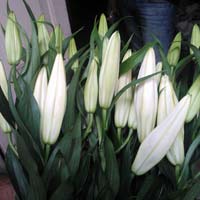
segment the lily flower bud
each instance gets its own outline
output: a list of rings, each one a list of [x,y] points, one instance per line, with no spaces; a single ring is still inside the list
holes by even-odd
[[[160,95],[159,98],[158,109],[157,120],[157,124],[159,124],[171,113],[175,106],[178,102],[178,100],[177,98],[174,90],[172,84],[167,75],[163,75],[165,76],[162,76],[159,91]],[[184,127],[182,127],[177,137],[167,153],[167,157],[170,162],[174,165],[182,165],[182,164],[184,160]]]
[[[200,47],[200,29],[198,25],[196,23],[193,27],[192,31],[191,40],[191,44],[198,48]],[[190,48],[190,53],[193,54],[192,48],[191,50]]]
[[[190,88],[188,92],[189,95],[191,95],[191,99],[190,108],[187,115],[186,120],[186,122],[190,122],[199,112],[200,108],[200,75],[199,75]]]
[[[146,137],[153,129],[155,125],[157,112],[158,96],[157,86],[157,82],[156,78],[153,76],[136,85],[135,93],[134,98],[137,124],[137,128],[138,138],[141,143]],[[153,48],[150,48],[147,52],[145,56],[139,71],[138,79],[150,75],[154,73],[156,73],[155,54]]]
[[[176,66],[179,60],[181,51],[181,44],[182,36],[180,31],[175,37],[170,47],[167,55],[167,59],[170,65],[172,66]]]
[[[96,57],[94,57],[91,62],[89,70],[88,75],[85,86],[84,91],[84,100],[85,108],[88,113],[94,113],[96,109],[98,96],[98,84],[97,73],[98,67],[97,63],[98,61]]]
[[[104,37],[108,30],[108,27],[106,17],[104,14],[101,14],[100,19],[98,31],[99,34],[101,39]]]
[[[42,129],[42,122],[44,110],[46,97],[48,81],[47,78],[47,74],[46,67],[42,67],[42,68],[39,73],[37,77],[37,78],[34,89],[34,96],[38,104],[40,112],[40,126]]]
[[[141,144],[138,151],[135,159],[132,165],[132,171],[137,175],[141,175],[145,173],[161,161],[162,158],[166,155],[179,133],[184,124],[185,119],[189,108],[190,102],[190,96],[186,95],[175,107],[169,115],[150,133]]]
[[[134,103],[134,99],[132,99],[132,101],[129,113],[128,122],[128,126],[129,128],[134,130],[138,128],[137,127],[136,115]]]
[[[77,52],[77,50],[76,43],[74,38],[71,38],[69,44],[68,51],[68,55],[69,59],[73,57]],[[71,68],[72,68],[72,70],[76,71],[77,70],[79,66],[79,62],[78,59],[76,59],[73,64]]]
[[[102,53],[102,60],[104,60],[105,55],[108,44],[109,40],[106,36],[103,40]]]
[[[48,31],[44,23],[45,20],[44,15],[41,15],[38,20],[37,24],[38,32],[38,41],[40,50],[40,54],[41,56],[45,54],[48,51],[49,47],[49,43],[50,39]]]
[[[132,88],[130,87],[120,96],[115,105],[115,113],[114,117],[115,125],[117,128],[122,128],[126,126],[128,120],[129,112],[131,104],[132,96]],[[124,87],[131,82],[132,78],[132,72],[130,69],[129,71],[121,76],[120,77],[118,81],[116,89],[116,93],[118,92]],[[123,61],[124,61],[129,58],[132,54],[131,50],[128,50],[125,55],[123,59]]]
[[[8,63],[11,65],[17,65],[20,61],[22,53],[22,43],[21,41],[19,29],[17,23],[16,17],[14,13],[15,12],[10,12],[8,16],[5,32],[5,46],[7,57]]]
[[[100,107],[104,108],[105,109],[109,108],[112,101],[115,89],[119,74],[120,51],[120,36],[118,32],[114,32],[109,40],[108,45],[106,49],[105,55],[102,61],[102,65],[100,70],[99,81],[99,101]]]
[[[56,56],[55,60],[50,77],[49,83],[48,84],[46,97],[42,122],[43,127],[42,128],[42,134],[43,142],[50,145],[55,143],[59,135],[61,128],[62,122],[64,117],[66,106],[67,97],[66,78],[65,69],[62,54],[60,53]]]
[[[156,72],[160,72],[162,69],[162,62],[158,62],[156,66]],[[159,73],[159,74],[155,76],[156,82],[157,80],[157,85],[159,85],[161,76],[162,73]]]
[[[0,86],[6,98],[8,99],[8,87],[7,83],[6,74],[2,63],[0,60]],[[0,128],[1,128],[3,133],[10,133],[11,131],[11,130],[10,126],[1,113],[0,114]]]

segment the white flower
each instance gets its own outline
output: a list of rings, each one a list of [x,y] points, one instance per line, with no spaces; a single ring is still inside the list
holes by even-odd
[[[157,110],[158,99],[157,82],[156,78],[154,76],[147,79],[137,85],[136,86],[134,98],[137,124],[137,129],[139,141],[142,142],[155,126]],[[142,63],[141,67],[139,72],[138,79],[154,73],[156,73],[155,54],[153,48],[150,48],[147,52]]]
[[[115,126],[119,128],[122,128],[126,126],[128,119],[129,112],[131,104],[132,96],[132,88],[130,87],[120,96],[115,105],[115,114],[114,116]],[[121,76],[120,77],[118,81],[116,89],[116,93],[118,92],[128,84],[131,82],[132,78],[132,72],[130,69],[129,71]],[[122,62],[129,58],[132,54],[131,50],[128,50],[125,55]]]
[[[172,84],[167,75],[163,75],[165,76],[162,76],[160,85],[159,90],[159,94],[160,92],[158,107],[157,124],[159,124],[171,113],[175,106],[178,102],[178,100],[177,98],[174,90]],[[184,127],[182,127],[179,133],[167,154],[167,157],[170,162],[174,165],[182,165],[182,164],[184,160]]]
[[[135,174],[140,175],[144,174],[157,164],[159,163],[162,158],[166,155],[179,133],[184,124],[185,118],[188,111],[189,106],[190,102],[190,96],[186,95],[175,107],[171,113],[149,134],[145,139],[140,146],[135,159],[132,166],[132,170]]]
[[[42,134],[43,140],[45,144],[54,144],[56,141],[59,135],[63,119],[65,113],[67,97],[66,78],[65,71],[62,54],[57,54],[52,70],[50,78],[48,85],[44,109]]]
[[[96,109],[98,97],[98,88],[97,71],[98,68],[97,63],[97,59],[96,57],[92,59],[89,70],[85,86],[84,91],[84,100],[85,108],[88,113],[94,113]]]
[[[100,107],[101,107],[105,109],[109,108],[110,105],[112,101],[115,89],[119,74],[120,51],[120,36],[118,32],[114,32],[109,40],[108,44],[106,49],[105,56],[103,56],[102,65],[100,70],[99,81],[99,101]]]

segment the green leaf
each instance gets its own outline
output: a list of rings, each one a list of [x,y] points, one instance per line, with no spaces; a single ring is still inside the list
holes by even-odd
[[[63,125],[62,129],[64,133],[65,133],[73,129],[76,117],[76,94],[79,81],[79,79],[81,68],[79,67],[75,73],[70,83],[67,93],[67,98],[68,96],[66,110],[65,115],[63,121]]]
[[[136,52],[131,55],[133,56],[131,56],[121,64],[120,69],[120,76],[125,73],[129,71],[130,70],[136,69],[135,68],[137,65],[141,63],[146,53],[149,48],[154,46],[157,43],[155,42],[150,42],[152,43],[147,43],[146,45]]]
[[[74,199],[73,194],[74,190],[73,186],[69,183],[68,182],[64,182],[59,185],[61,186],[59,186],[51,197],[50,200],[72,200]]]
[[[137,196],[136,200],[141,200],[145,199],[145,196],[149,194],[148,193],[152,186],[154,182],[155,177],[152,175],[148,175],[145,179],[142,185],[141,184],[141,188],[137,194]]]
[[[40,144],[40,113],[37,102],[36,101],[31,90],[25,82],[21,81],[21,84],[23,84],[23,89],[22,94],[20,98],[17,106],[17,110],[19,114],[25,125],[31,134],[32,138],[33,137],[37,144]]]
[[[20,198],[20,199],[25,200],[27,199],[28,190],[29,186],[28,181],[22,167],[20,162],[9,146],[8,146],[6,154],[6,165],[9,175],[9,177],[15,190]]]
[[[33,199],[41,200],[46,199],[46,192],[43,181],[39,175],[38,169],[38,165],[37,164],[30,153],[28,147],[27,149],[27,145],[23,139],[19,134],[15,134],[17,135],[17,144],[19,156],[20,162],[21,160],[22,165],[26,171],[26,174],[27,172],[29,178],[30,186],[28,194],[28,199]]]
[[[200,195],[200,181],[197,181],[190,189],[186,194],[184,198],[182,199],[185,200],[193,200],[197,199]]]
[[[2,90],[0,86],[0,111],[1,113],[7,121],[9,123],[13,126],[14,126],[14,119],[9,107],[9,104],[5,96],[4,95],[3,91]]]
[[[194,56],[197,62],[199,70],[200,72],[200,50],[196,47],[194,45],[190,44],[190,47],[194,53]]]
[[[116,157],[112,143],[108,137],[105,137],[105,151],[106,167],[105,171],[106,175],[110,188],[112,192],[113,199],[117,194],[119,189],[120,181],[118,165]]]
[[[180,60],[176,66],[175,71],[176,78],[178,76],[178,74],[179,76],[182,71],[187,65],[188,64],[192,61],[193,57],[193,55],[189,55]]]
[[[189,164],[192,157],[195,151],[200,144],[200,135],[197,136],[197,137],[192,143],[189,148],[185,157],[185,159],[181,173],[181,174],[178,181],[179,186],[181,186],[186,182],[189,175]]]
[[[29,66],[26,73],[24,73],[24,79],[31,87],[32,89],[34,86],[34,80],[33,78],[35,77],[36,73],[37,72],[40,65],[40,54],[38,40],[37,35],[37,31],[32,21],[32,32],[31,49],[31,57]]]
[[[121,52],[120,55],[121,53],[121,58],[123,58],[125,54],[128,49],[133,37],[133,35],[131,35],[129,39],[126,43],[121,51]]]

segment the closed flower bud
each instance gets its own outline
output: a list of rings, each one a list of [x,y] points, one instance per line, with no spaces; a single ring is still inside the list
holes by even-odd
[[[153,129],[155,125],[157,110],[158,98],[157,83],[156,78],[153,76],[136,85],[135,93],[134,97],[135,107],[137,126],[137,128],[138,138],[141,143],[146,137]],[[156,73],[155,54],[153,48],[150,48],[146,54],[143,61],[139,72],[138,79],[150,75],[154,73]]]
[[[102,65],[100,70],[99,83],[99,101],[100,107],[104,108],[105,109],[109,108],[112,101],[115,89],[119,74],[120,51],[120,36],[118,32],[114,32],[109,40],[106,50],[105,55],[102,61]]]
[[[69,59],[73,57],[77,52],[77,50],[76,43],[74,38],[71,38],[70,43],[69,41],[68,54]],[[79,62],[78,59],[76,59],[73,64],[71,68],[72,68],[72,70],[76,71],[77,70],[79,66]]]
[[[85,108],[88,113],[94,113],[96,109],[98,97],[98,84],[97,73],[98,67],[97,63],[97,59],[96,57],[92,59],[89,70],[85,86],[84,91],[84,100]]]
[[[162,62],[158,62],[156,66],[156,72],[160,72],[162,69]],[[157,85],[159,85],[161,76],[162,73],[157,74],[159,75],[155,75],[155,78],[157,82]]]
[[[20,34],[16,18],[14,12],[10,12],[8,16],[5,32],[5,46],[7,57],[8,63],[11,65],[17,65],[20,61],[22,53],[22,44],[20,36]]]
[[[43,15],[41,15],[38,20],[37,24],[38,32],[38,41],[40,50],[40,54],[41,56],[45,54],[48,51],[49,47],[49,43],[50,39],[48,31],[44,23],[45,20]]]
[[[104,60],[105,55],[108,44],[109,40],[106,36],[103,40],[102,53],[102,60]]]
[[[186,122],[190,122],[199,112],[200,108],[200,75],[199,75],[190,88],[188,92],[189,95],[191,95],[191,101],[189,110],[186,118]]]
[[[150,133],[145,139],[140,146],[135,159],[132,165],[132,171],[137,175],[141,175],[145,173],[161,161],[161,160],[167,153],[174,142],[184,124],[185,118],[187,114],[189,108],[190,102],[190,96],[186,95],[175,107],[169,115]]]
[[[132,96],[132,88],[130,87],[120,96],[115,105],[115,114],[114,116],[115,126],[119,128],[122,128],[126,126],[128,119],[129,112],[131,104]],[[131,82],[132,78],[132,72],[130,69],[129,71],[121,76],[118,81],[116,89],[116,93],[118,92],[128,84]],[[123,59],[123,61],[124,61],[129,58],[132,54],[131,50],[128,50],[125,55]]]
[[[136,115],[134,103],[134,99],[133,98],[129,112],[128,122],[128,126],[129,128],[134,130],[138,128],[137,127]]]
[[[170,47],[167,55],[167,59],[170,65],[175,66],[176,66],[179,60],[181,51],[181,44],[182,36],[180,32],[175,36],[175,37]]]
[[[39,73],[37,77],[37,78],[34,89],[34,96],[38,104],[40,112],[40,126],[42,130],[42,122],[44,110],[46,97],[47,89],[48,80],[47,79],[47,74],[46,67],[42,67],[42,68]]]
[[[157,120],[157,124],[159,124],[171,113],[175,106],[178,102],[178,100],[177,98],[174,90],[172,84],[167,75],[163,75],[165,76],[162,76],[159,91],[160,95],[159,98],[158,109]],[[167,154],[167,157],[170,162],[174,165],[182,165],[182,164],[184,160],[184,127],[182,127],[179,133]]]
[[[65,70],[64,65],[62,54],[57,54],[52,70],[49,82],[48,84],[46,97],[42,122],[43,127],[42,128],[42,134],[43,142],[50,145],[55,143],[58,137],[60,132],[63,119],[65,113],[67,97],[66,78]]]
[[[100,19],[99,25],[98,32],[101,38],[103,38],[107,32],[108,31],[108,27],[106,17],[104,14],[101,14]]]
[[[0,60],[0,86],[6,98],[8,99],[8,88],[6,76],[4,68],[2,63],[1,62]],[[11,131],[11,130],[10,126],[1,113],[0,114],[0,128],[2,129],[3,133],[10,133]]]
[[[191,44],[198,48],[200,47],[200,29],[198,25],[196,23],[193,27],[192,31],[191,40]],[[190,53],[193,54],[192,48],[191,50],[190,48]]]

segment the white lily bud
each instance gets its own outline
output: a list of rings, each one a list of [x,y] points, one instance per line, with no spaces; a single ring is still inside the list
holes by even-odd
[[[47,75],[46,67],[42,67],[37,77],[37,78],[34,89],[34,93],[33,93],[36,100],[37,101],[40,112],[40,128],[41,130],[43,126],[42,123],[44,110],[46,97],[47,89],[48,82]],[[41,131],[42,133],[42,130]]]
[[[128,126],[129,128],[134,130],[138,128],[137,127],[136,115],[134,103],[134,99],[132,99],[132,101],[129,113],[128,122]]]
[[[193,27],[192,31],[191,40],[191,44],[198,48],[200,47],[200,29],[198,25],[196,23]],[[190,48],[190,53],[193,54],[192,48],[191,50]]]
[[[109,108],[112,101],[115,89],[119,74],[120,51],[120,36],[118,32],[114,32],[109,40],[108,45],[106,49],[105,55],[102,61],[102,65],[100,70],[99,81],[99,101],[100,107],[104,108],[105,109]]]
[[[142,142],[146,137],[153,129],[155,125],[156,119],[157,109],[158,99],[157,82],[156,78],[153,76],[136,85],[135,93],[134,97],[137,126],[137,130],[139,141]],[[139,72],[138,79],[154,73],[156,73],[155,54],[153,48],[150,48],[147,52],[142,63],[141,67]]]
[[[180,31],[175,37],[170,47],[167,55],[167,59],[170,65],[175,66],[176,66],[179,60],[181,51],[181,44],[182,36]]]
[[[38,41],[40,49],[40,54],[41,56],[45,54],[48,51],[49,47],[49,43],[50,39],[48,31],[44,23],[45,20],[44,15],[41,15],[38,20],[37,24],[38,32]]]
[[[7,82],[6,75],[2,62],[0,60],[0,86],[6,98],[8,99],[8,86]],[[9,133],[11,132],[11,128],[10,126],[1,113],[0,114],[0,128],[1,128],[3,133]]]
[[[99,25],[98,32],[101,38],[103,38],[108,30],[108,27],[106,17],[104,14],[101,14],[100,19]]]
[[[5,46],[7,57],[8,63],[11,65],[17,65],[20,61],[22,53],[22,45],[19,28],[18,27],[17,20],[15,15],[14,12],[11,11],[8,16],[5,32]]]
[[[162,69],[162,62],[158,62],[156,66],[156,72],[160,72]],[[157,74],[159,75],[155,75],[155,78],[157,82],[157,85],[159,85],[161,76],[162,73]]]
[[[175,107],[171,113],[149,134],[145,139],[140,146],[135,159],[132,166],[132,170],[135,174],[140,175],[144,174],[161,161],[162,158],[166,155],[179,133],[184,124],[185,119],[189,108],[190,102],[190,96],[186,95]]]
[[[98,84],[97,73],[98,67],[97,63],[98,61],[96,57],[94,57],[91,62],[87,78],[84,90],[84,100],[85,108],[88,113],[94,113],[96,109],[98,97]]]
[[[44,109],[44,113],[42,121],[43,121],[42,134],[43,142],[46,144],[54,144],[56,141],[58,137],[60,132],[63,119],[65,113],[67,97],[66,78],[65,69],[62,54],[58,53],[55,59],[55,60],[48,85]]]
[[[71,38],[69,44],[68,51],[68,55],[69,59],[73,57],[77,52],[77,50],[76,43],[74,38]],[[80,60],[76,59],[73,64],[71,68],[72,68],[72,70],[76,71],[78,69],[79,65],[79,61]]]
[[[102,53],[102,62],[104,59],[105,55],[108,44],[109,40],[106,36],[103,40]]]
[[[115,108],[115,114],[114,116],[115,126],[119,128],[122,128],[126,126],[128,120],[129,112],[131,104],[132,96],[132,88],[130,87],[120,96],[116,103]],[[120,77],[118,81],[116,89],[116,93],[118,92],[127,85],[131,82],[132,78],[132,72],[130,69],[129,71],[121,76]],[[132,54],[131,50],[128,50],[125,55],[123,59],[123,61],[124,61],[129,58]]]
[[[187,115],[186,120],[186,122],[190,122],[199,112],[200,108],[200,75],[199,75],[194,82],[190,88],[188,92],[188,94],[192,95],[191,96],[191,99],[190,108]]]
[[[159,90],[160,93],[158,106],[157,123],[158,124],[159,124],[171,113],[175,106],[178,102],[178,100],[177,98],[174,90],[172,84],[167,75],[163,75],[165,76],[162,76]],[[182,165],[182,164],[184,160],[184,127],[182,127],[178,135],[167,154],[167,157],[170,162],[174,165]]]

